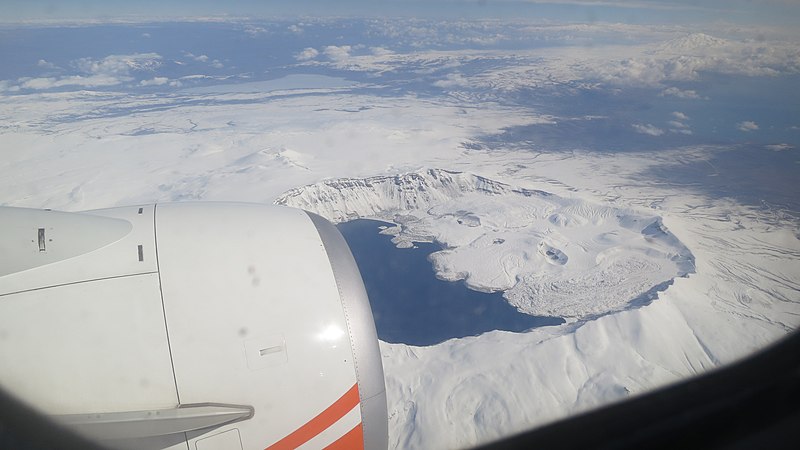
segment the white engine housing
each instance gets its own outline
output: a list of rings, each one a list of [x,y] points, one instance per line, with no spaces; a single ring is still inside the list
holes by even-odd
[[[336,228],[320,216],[285,207],[230,203],[181,203],[138,206],[74,213],[0,207],[0,387],[80,433],[119,448],[263,449],[294,448],[387,448],[387,415],[384,380],[377,337],[366,293],[350,250]]]

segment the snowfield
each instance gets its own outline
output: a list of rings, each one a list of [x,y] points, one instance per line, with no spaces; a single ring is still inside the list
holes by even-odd
[[[576,155],[572,158],[537,158],[536,169],[519,170],[526,156],[513,153],[473,155],[479,168],[497,159],[514,168],[514,178],[532,188],[519,188],[471,174],[429,169],[412,173],[359,179],[335,179],[293,189],[279,196],[276,202],[312,210],[334,221],[371,217],[394,222],[395,243],[401,248],[415,241],[438,241],[448,248],[432,255],[432,263],[440,278],[461,279],[477,290],[505,290],[505,297],[522,311],[569,318],[563,326],[538,328],[523,334],[497,331],[422,348],[381,342],[390,404],[390,444],[395,448],[463,448],[620,399],[738,359],[797,327],[800,244],[791,219],[775,211],[766,213],[730,202],[710,202],[699,195],[633,181],[650,164],[667,164],[672,159],[708,158],[714,149],[678,149],[653,162],[648,155]],[[598,174],[596,168],[607,166],[618,170]],[[508,177],[501,164],[495,171]]]
[[[574,318],[563,326],[539,328],[527,333],[492,332],[426,347],[381,343],[389,399],[390,441],[393,448],[457,448],[469,446],[663,385],[740,358],[794,330],[800,321],[800,244],[795,217],[774,210],[715,200],[682,185],[672,186],[641,176],[654,168],[707,160],[723,150],[709,147],[676,148],[657,153],[589,153],[553,154],[464,148],[461,143],[501,127],[503,108],[476,109],[464,115],[458,107],[405,98],[343,96],[337,93],[283,98],[225,108],[226,94],[205,96],[208,106],[184,104],[185,98],[161,99],[167,106],[150,110],[151,99],[121,94],[44,94],[18,96],[0,104],[0,115],[15,119],[1,131],[0,194],[4,205],[62,209],[72,211],[156,201],[207,200],[276,201],[307,207],[335,220],[375,216],[398,223],[397,243],[433,239],[448,246],[433,259],[438,274],[486,290],[505,289],[508,300],[523,310]],[[344,102],[371,106],[357,113],[340,110]],[[123,114],[95,114],[106,105],[127,111]],[[411,189],[398,189],[395,181],[420,184]],[[451,171],[424,171],[425,167],[446,167]],[[450,179],[437,185],[432,174]],[[326,112],[308,114],[326,105]]]

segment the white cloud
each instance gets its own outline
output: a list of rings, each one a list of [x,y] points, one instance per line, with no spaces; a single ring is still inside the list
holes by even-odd
[[[299,53],[294,56],[296,60],[301,61],[307,61],[315,58],[320,54],[317,50],[309,47],[304,49],[303,51]]]
[[[293,33],[298,34],[302,33],[304,31],[302,27],[293,24],[293,25],[290,26],[286,28]]]
[[[736,124],[737,128],[741,131],[746,132],[754,131],[759,129],[759,127],[755,122],[751,121],[744,121]]]
[[[35,89],[37,90],[57,88],[67,86],[94,87],[111,86],[119,84],[130,79],[129,77],[116,77],[105,75],[95,75],[91,76],[70,76],[57,78],[55,77],[29,78],[22,78],[18,80],[20,89]]]
[[[662,96],[671,96],[684,99],[706,99],[702,94],[694,90],[668,86],[677,82],[697,80],[707,73],[755,76],[765,76],[800,73],[800,56],[794,43],[781,41],[757,42],[751,39],[728,40],[698,33],[687,34],[679,29],[661,28],[660,33],[645,37],[645,43],[623,43],[586,45],[596,42],[599,28],[587,27],[591,32],[574,30],[575,39],[559,49],[545,47],[522,63],[526,66],[523,80],[531,80],[535,77],[549,81],[581,81],[614,87],[623,87],[637,86],[658,89]],[[610,31],[611,35],[622,38],[616,31]],[[527,83],[537,83],[542,81],[534,80]],[[544,31],[543,39],[549,35]]]
[[[167,77],[155,77],[149,80],[141,80],[139,84],[141,85],[139,86],[158,86],[166,84],[170,81]]]
[[[675,111],[671,113],[673,117],[674,117],[678,120],[683,121],[689,120],[689,117],[685,114],[681,112],[677,111]]]
[[[645,134],[652,136],[660,136],[664,134],[664,130],[661,129],[651,124],[633,124],[632,126],[638,133]]]
[[[59,67],[54,64],[43,59],[41,59],[37,61],[37,66],[42,68],[49,69],[59,69],[57,68]]]
[[[691,4],[682,4],[674,1],[654,0],[525,0],[529,3],[556,4],[560,4],[584,6],[593,6],[623,8],[660,10],[669,11],[688,11],[709,10],[695,2],[688,2]]]
[[[578,25],[516,25],[456,22],[442,25],[442,29],[419,23],[382,21],[373,25],[371,30],[399,47],[414,47],[417,40],[422,48],[416,51],[392,53],[383,48],[365,48],[355,45],[316,47],[326,58],[319,58],[318,63],[344,69],[384,73],[400,66],[414,65],[432,73],[439,71],[447,64],[471,63],[482,59],[490,60],[485,71],[470,74],[470,79],[478,87],[512,89],[524,86],[535,87],[555,83],[568,83],[591,89],[637,86],[656,89],[661,95],[693,100],[708,99],[699,91],[669,86],[682,81],[697,80],[706,73],[757,75],[784,73],[800,73],[800,55],[793,46],[783,41],[756,42],[749,35],[736,38],[736,33],[717,31],[728,40],[700,33],[686,33],[686,28],[669,26],[649,27],[616,24]],[[503,41],[514,42],[519,39],[534,39],[543,43],[542,48],[509,52],[474,48],[473,38],[503,34]],[[458,43],[472,47],[459,50],[441,50],[452,44],[450,36],[458,37]],[[300,61],[310,60],[301,53],[294,57]],[[509,64],[500,64],[497,59],[506,59]],[[551,46],[547,42],[559,43]]]
[[[95,60],[91,58],[82,58],[75,61],[74,65],[83,72],[94,75],[121,76],[127,76],[132,71],[153,71],[161,65],[162,57],[156,53],[144,53],[142,54],[120,55],[111,55],[99,60]]]
[[[774,144],[766,145],[765,148],[769,150],[776,151],[781,151],[790,150],[795,148],[793,145],[785,143],[780,143],[778,144]]]
[[[196,55],[190,52],[185,52],[184,55],[189,58],[199,62],[206,62],[210,59],[209,58],[208,56],[204,54],[200,55]]]
[[[143,33],[140,35],[144,38],[150,38],[151,36],[151,34],[146,32],[144,33]]]
[[[216,78],[209,75],[203,74],[196,74],[192,75],[188,75],[180,77],[180,78],[185,80],[206,79],[211,79]]]
[[[452,73],[447,75],[445,79],[434,82],[433,85],[438,87],[445,88],[461,87],[465,87],[469,85],[469,80],[459,73]]]
[[[372,47],[370,49],[373,55],[378,56],[386,56],[394,54],[394,52],[390,50],[383,47]]]
[[[323,54],[330,59],[336,62],[344,62],[349,58],[352,47],[348,45],[341,46],[326,46],[323,51]]]
[[[7,90],[28,89],[39,90],[57,88],[66,86],[93,87],[113,86],[134,80],[130,72],[139,71],[153,71],[161,65],[162,57],[155,53],[141,53],[143,54],[120,55],[110,55],[102,59],[84,58],[73,61],[72,65],[84,74],[55,77],[25,77],[17,80],[18,85]],[[51,64],[45,60],[41,60],[36,64],[41,67],[50,68]]]
[[[773,41],[762,43],[745,40],[727,40],[700,33],[686,34],[678,31],[670,33],[670,38],[659,43],[632,45],[594,46],[589,50],[573,46],[560,50],[560,55],[552,55],[570,70],[572,76],[588,80],[595,79],[611,85],[635,85],[662,89],[662,95],[670,95],[682,98],[700,98],[698,92],[665,86],[668,82],[697,80],[705,72],[753,76],[763,76],[800,72],[800,55],[791,44]]]
[[[261,34],[266,34],[267,30],[266,29],[262,27],[252,26],[249,25],[245,27],[244,31],[248,36],[252,37],[256,37]]]
[[[678,111],[674,111],[670,114],[677,120],[671,120],[667,122],[672,128],[669,129],[670,132],[679,134],[688,135],[693,135],[689,125],[685,122],[691,119],[687,115]]]
[[[57,79],[53,77],[43,77],[39,78],[21,78],[18,80],[20,83],[20,87],[24,89],[48,89],[54,87]]]
[[[795,43],[774,41],[767,43],[747,39],[739,40],[722,39],[702,33],[693,33],[665,41],[648,51],[655,61],[660,62],[664,71],[665,79],[674,80],[686,80],[698,78],[700,72],[712,72],[752,76],[768,76],[783,73],[797,73],[800,68],[800,54],[797,53]]]
[[[212,60],[208,55],[204,54],[196,55],[190,52],[184,52],[184,56],[198,62],[207,63],[212,67],[217,69],[225,67],[217,58]],[[183,63],[178,62],[179,65]]]
[[[680,98],[689,99],[700,99],[701,97],[696,91],[692,90],[682,90],[678,88],[674,87],[670,87],[664,90],[658,95],[663,96],[672,96]]]

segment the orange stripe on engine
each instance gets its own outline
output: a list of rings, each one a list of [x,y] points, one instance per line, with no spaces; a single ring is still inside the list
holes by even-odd
[[[345,450],[364,449],[363,429],[360,422],[359,424],[343,436],[324,449],[327,450]]]
[[[339,420],[356,406],[360,402],[357,384],[354,384],[345,394],[323,411],[311,420],[293,432],[267,448],[267,450],[285,450],[294,449],[310,440]],[[363,448],[363,436],[362,442],[358,448]],[[352,434],[352,430],[344,436]],[[360,423],[356,428],[361,429]]]

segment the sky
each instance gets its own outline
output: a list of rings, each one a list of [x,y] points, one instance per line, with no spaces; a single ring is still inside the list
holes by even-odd
[[[800,2],[789,0],[508,0],[343,0],[334,2],[319,0],[276,1],[240,0],[221,2],[208,0],[174,1],[144,0],[135,2],[120,0],[83,0],[65,1],[43,0],[0,0],[0,23],[13,23],[33,21],[97,21],[125,19],[161,20],[227,16],[257,18],[268,17],[323,16],[408,16],[430,18],[511,18],[579,22],[668,23],[692,23],[714,21],[722,21],[734,23],[792,25],[800,12]]]

